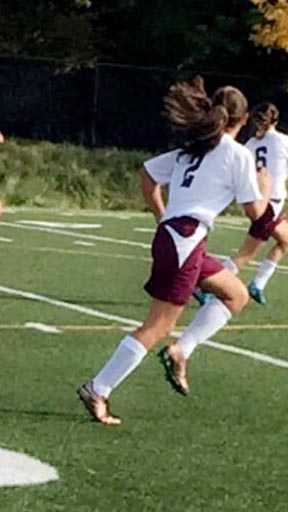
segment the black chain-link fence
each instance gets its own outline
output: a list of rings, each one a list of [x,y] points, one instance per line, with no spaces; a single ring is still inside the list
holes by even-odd
[[[72,72],[59,72],[50,65],[38,61],[2,59],[0,63],[0,128],[5,134],[24,138],[45,139],[57,142],[67,141],[96,146],[105,146],[110,145],[127,148],[151,149],[164,148],[171,138],[165,119],[161,114],[163,106],[162,99],[168,88],[178,74],[172,70],[103,64],[99,64],[95,69],[84,69]],[[288,127],[288,96],[284,80],[264,80],[246,76],[232,76],[220,74],[203,73],[208,91],[212,92],[216,87],[227,84],[234,85],[243,90],[252,105],[264,99],[268,99],[276,103],[280,110],[283,125]],[[180,70],[180,76],[189,77],[195,74],[195,70]]]

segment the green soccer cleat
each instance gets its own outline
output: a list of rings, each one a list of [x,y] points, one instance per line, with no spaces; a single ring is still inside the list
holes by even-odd
[[[198,302],[201,306],[206,304],[206,303],[210,301],[213,296],[213,294],[208,292],[205,292],[201,290],[196,290],[192,295]]]
[[[256,285],[254,281],[253,281],[249,284],[248,289],[248,290],[250,297],[258,303],[262,305],[265,305],[267,301],[266,300],[265,295],[263,290],[259,289]]]
[[[116,426],[121,424],[121,420],[118,416],[113,416],[110,412],[108,399],[96,394],[93,389],[92,380],[82,385],[77,391],[78,397],[83,403],[85,407],[95,421],[102,424]]]
[[[176,343],[169,346],[164,347],[159,353],[158,355],[160,362],[164,367],[167,380],[177,392],[185,396],[189,393],[189,385],[187,379],[187,362],[181,353],[180,353]]]

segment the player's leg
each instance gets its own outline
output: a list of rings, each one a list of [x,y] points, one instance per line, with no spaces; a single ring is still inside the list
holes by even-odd
[[[270,237],[274,237],[277,243],[275,247],[269,253],[267,257],[260,265],[257,273],[255,277],[248,286],[250,296],[257,302],[263,305],[266,304],[264,289],[268,281],[274,273],[278,262],[283,256],[286,251],[287,231],[287,224],[285,219],[285,215],[282,209],[284,201],[282,201],[273,206],[269,204],[266,211],[263,216],[252,224],[250,230],[250,235],[263,241],[267,241]],[[275,218],[275,209],[278,210],[278,214]]]
[[[263,291],[276,270],[278,264],[288,251],[288,222],[284,219],[280,224],[276,225],[273,232],[271,236],[275,239],[276,243],[271,249],[268,253],[266,257],[260,264],[257,273],[253,280],[249,286],[250,293],[253,286],[256,294],[256,291],[261,299],[262,296],[262,301],[258,300],[258,302],[264,304],[266,301]]]
[[[260,249],[266,242],[258,238],[253,237],[248,233],[242,245],[238,251],[237,254],[230,258],[228,258],[223,261],[223,265],[236,275],[239,271],[243,268],[255,257],[257,253]]]
[[[225,326],[230,319],[232,314],[240,312],[248,302],[249,297],[247,289],[240,279],[227,269],[223,269],[216,273],[207,277],[201,281],[201,288],[213,293],[215,297],[202,307],[199,310],[191,323],[178,341],[165,348],[162,354],[162,361],[165,365],[166,373],[170,382],[176,390],[183,394],[187,394],[189,388],[187,378],[187,362],[197,346],[208,339]],[[210,264],[213,258],[208,257]]]
[[[116,425],[120,424],[120,419],[110,414],[108,399],[112,391],[138,367],[149,350],[172,330],[184,307],[155,299],[152,303],[151,309],[147,319],[142,326],[137,329],[130,335],[125,336],[122,340],[112,356],[98,374],[89,382],[83,385],[78,391],[80,397],[95,420],[105,424]]]
[[[227,258],[222,261],[224,267],[231,271],[235,275],[253,259],[258,251],[265,243],[265,242],[260,239],[255,238],[249,234],[247,234],[244,241],[242,245],[235,256]],[[198,301],[201,306],[207,303],[213,297],[212,293],[205,290],[203,288],[197,288],[193,294],[194,298]]]

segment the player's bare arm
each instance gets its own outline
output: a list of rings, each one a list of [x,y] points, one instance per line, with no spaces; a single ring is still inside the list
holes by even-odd
[[[165,211],[165,205],[161,185],[155,182],[145,169],[141,168],[139,172],[139,176],[140,184],[142,192],[144,198],[147,203],[152,209],[156,219],[158,223],[163,215]]]
[[[262,167],[257,174],[257,179],[258,183],[263,199],[244,204],[244,210],[246,215],[250,220],[254,221],[261,217],[264,213],[267,207],[270,198],[271,182],[270,176],[266,168]]]

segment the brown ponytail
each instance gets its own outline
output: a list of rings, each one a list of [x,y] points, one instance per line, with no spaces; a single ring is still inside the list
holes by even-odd
[[[263,102],[254,107],[251,113],[251,121],[254,128],[254,131],[259,132],[259,138],[263,137],[267,131],[272,125],[277,124],[279,117],[279,111],[275,105],[269,102]]]
[[[195,155],[203,155],[217,146],[223,133],[228,121],[228,115],[227,111],[223,105],[214,105],[205,90],[203,79],[199,75],[191,82],[178,82],[170,88],[168,95],[164,99],[166,114],[173,128],[182,135],[183,142],[182,145],[184,150]]]
[[[227,127],[232,128],[236,126],[247,112],[248,108],[248,103],[246,98],[240,90],[234,87],[230,86],[225,86],[216,90],[213,95],[212,100],[214,105],[223,105],[226,109],[228,113],[229,119],[228,117]]]

